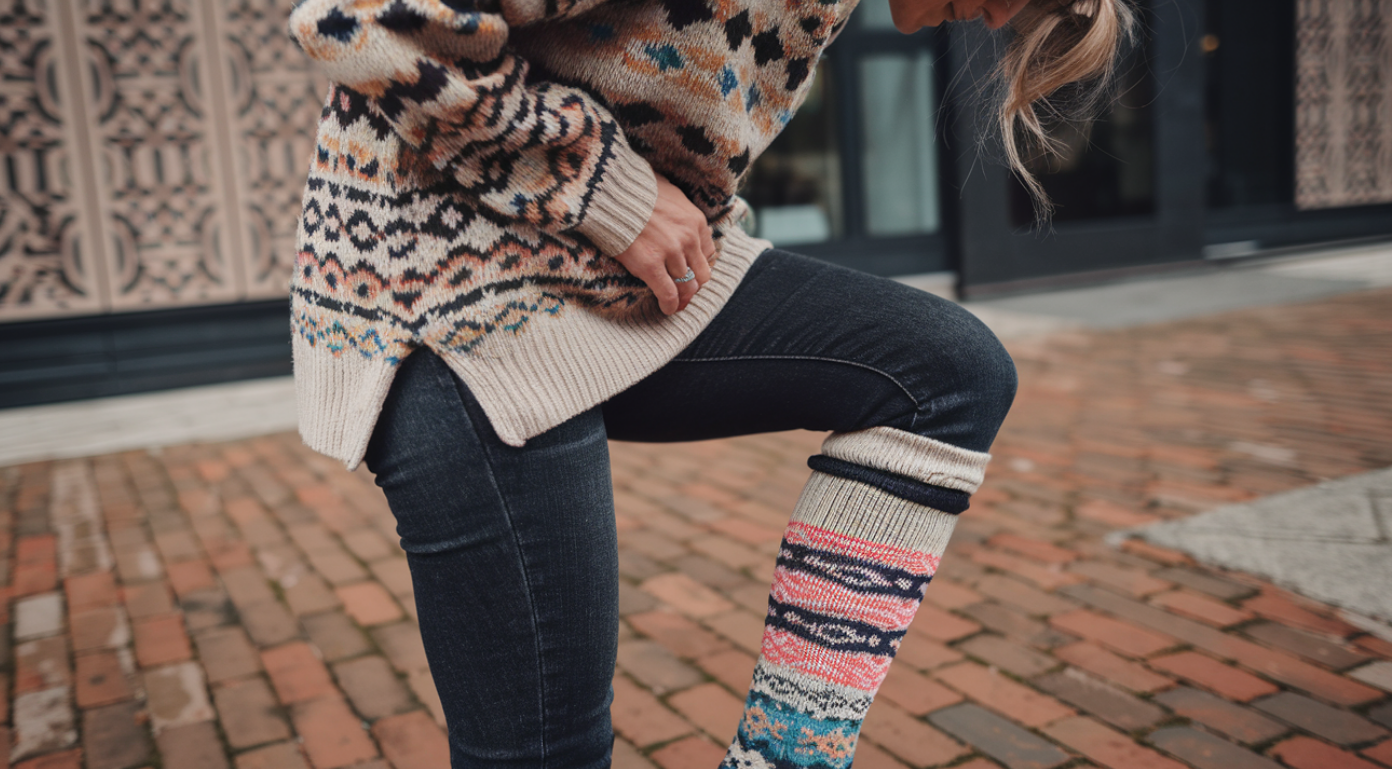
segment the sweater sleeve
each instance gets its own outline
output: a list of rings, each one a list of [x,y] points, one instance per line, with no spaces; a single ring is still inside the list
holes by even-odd
[[[614,117],[590,95],[579,89],[546,82],[527,83],[528,63],[506,46],[510,27],[579,12],[598,0],[559,3],[536,0],[395,0],[386,3],[357,0],[305,0],[290,15],[290,31],[305,52],[323,66],[329,79],[366,97],[372,109],[388,122],[401,139],[437,168],[454,176],[466,194],[494,213],[555,231],[574,230],[586,236],[609,256],[623,252],[647,224],[658,195],[652,167],[630,147]]]

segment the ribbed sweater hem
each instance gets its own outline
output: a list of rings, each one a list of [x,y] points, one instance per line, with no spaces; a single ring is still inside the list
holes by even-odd
[[[616,321],[573,306],[560,316],[531,324],[524,334],[491,336],[467,354],[435,350],[470,389],[502,442],[515,447],[624,391],[670,361],[706,327],[732,295],[756,258],[773,245],[731,226],[720,244],[720,256],[713,267],[711,279],[701,287],[686,309],[669,317],[658,314]],[[384,359],[370,361],[325,355],[296,338],[295,343],[297,398],[301,436],[310,448],[341,461],[351,470],[361,462],[397,367]]]

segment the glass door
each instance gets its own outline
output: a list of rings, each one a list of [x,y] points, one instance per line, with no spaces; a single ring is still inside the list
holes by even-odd
[[[876,273],[898,275],[950,269],[948,241],[944,233],[941,100],[943,35],[930,29],[907,37],[897,32],[890,22],[887,2],[863,3],[820,63],[809,97],[781,135],[755,163],[741,192],[754,210],[754,233],[791,250]]]
[[[959,177],[965,179],[960,195],[961,280],[965,294],[979,294],[1011,290],[1049,283],[1068,273],[1129,271],[1201,258],[1206,164],[1203,135],[1203,62],[1191,52],[1199,50],[1204,0],[1168,0],[1138,3],[1140,38],[1122,63],[1117,98],[1088,131],[1064,125],[1056,131],[1066,147],[1061,158],[1031,164],[1058,209],[1044,232],[1035,227],[1031,201],[1022,186],[994,155],[968,143],[967,138],[990,132],[991,122],[970,84],[985,82],[996,62],[993,57],[974,52],[992,51],[999,44],[978,27],[954,29],[952,49],[963,86],[953,99],[962,105],[955,126]]]

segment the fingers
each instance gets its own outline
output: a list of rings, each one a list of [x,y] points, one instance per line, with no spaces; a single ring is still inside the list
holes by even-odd
[[[709,281],[711,276],[711,264],[716,251],[711,227],[702,220],[698,246],[695,257],[689,261],[689,265],[696,274],[696,281],[703,285]]]
[[[689,271],[695,273],[691,265],[692,255],[696,248],[696,237],[689,227],[683,229],[673,247],[669,248],[665,254],[666,268],[676,287],[679,295],[677,311],[684,309],[700,287],[700,282],[696,278],[684,280]]]

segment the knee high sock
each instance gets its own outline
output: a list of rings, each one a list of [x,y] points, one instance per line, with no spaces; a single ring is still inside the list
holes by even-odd
[[[970,494],[980,485],[989,456],[888,427],[831,436],[809,464],[815,469],[796,506],[779,553],[759,659],[738,731],[721,769],[846,769],[851,763],[862,720],[888,668]]]

